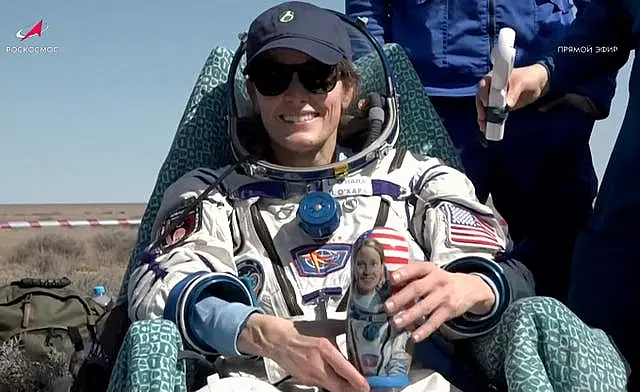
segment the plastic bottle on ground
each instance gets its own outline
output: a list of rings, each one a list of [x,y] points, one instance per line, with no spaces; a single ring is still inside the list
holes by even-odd
[[[94,295],[93,300],[101,306],[107,309],[110,304],[112,299],[110,296],[106,295],[106,291],[104,286],[99,285],[94,287]]]

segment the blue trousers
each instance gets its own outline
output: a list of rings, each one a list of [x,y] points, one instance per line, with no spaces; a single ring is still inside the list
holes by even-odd
[[[640,217],[640,104],[637,93],[640,82],[636,73],[640,59],[636,56],[630,84],[630,95],[626,115],[607,167],[598,196],[593,217],[577,241],[573,262],[569,307],[588,324],[604,330],[612,336],[616,344],[629,363],[636,383],[640,374],[640,339],[635,327],[635,318],[640,308],[640,294],[638,290],[640,275],[640,244],[638,240]]]
[[[479,199],[484,202],[490,193],[496,207],[508,223],[510,232],[515,243],[514,258],[519,259],[532,271],[536,282],[537,295],[553,297],[566,304],[568,294],[572,254],[577,235],[585,226],[592,212],[592,207],[597,189],[597,177],[593,166],[589,141],[595,121],[583,111],[567,106],[559,106],[545,113],[532,106],[511,112],[506,122],[504,139],[499,142],[484,142],[478,129],[474,97],[430,97],[459,153],[467,174],[474,184]]]

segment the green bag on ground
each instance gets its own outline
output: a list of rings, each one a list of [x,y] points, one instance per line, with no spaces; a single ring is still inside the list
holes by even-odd
[[[0,345],[12,339],[18,340],[20,349],[28,359],[36,361],[45,361],[50,358],[52,352],[63,353],[68,363],[79,358],[89,351],[96,335],[95,327],[100,317],[105,313],[106,309],[79,291],[69,287],[71,281],[66,278],[47,280],[26,278],[0,287]]]

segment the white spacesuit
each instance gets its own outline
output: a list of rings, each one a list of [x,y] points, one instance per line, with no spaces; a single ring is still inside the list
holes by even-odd
[[[347,175],[344,181],[325,187],[334,196],[342,211],[340,225],[325,242],[317,243],[297,224],[297,211],[302,195],[296,195],[284,200],[264,197],[234,198],[242,186],[260,184],[261,180],[234,172],[224,179],[222,188],[229,193],[214,192],[191,213],[185,224],[171,233],[162,232],[184,206],[185,201],[198,196],[222,172],[200,169],[190,172],[167,189],[154,226],[154,237],[165,236],[166,253],[154,260],[165,274],[148,273],[149,264],[142,264],[132,273],[129,299],[131,319],[150,319],[163,317],[169,292],[180,282],[197,273],[242,273],[250,277],[259,306],[265,313],[297,319],[313,320],[318,318],[314,300],[322,290],[329,293],[326,308],[328,318],[345,318],[346,308],[339,308],[349,288],[351,273],[349,261],[352,245],[361,233],[374,227],[381,198],[388,200],[390,207],[385,226],[396,228],[409,238],[412,260],[429,260],[443,266],[454,260],[474,255],[489,260],[506,248],[506,236],[490,209],[476,200],[472,185],[464,175],[432,158],[419,158],[408,152],[401,165],[389,175],[387,170],[396,154],[391,154],[366,166],[361,172]],[[402,191],[396,199],[389,195],[372,195],[372,182],[376,180]],[[280,260],[272,260],[259,235],[266,228]],[[273,363],[268,368],[269,379],[272,383],[284,376]]]
[[[232,104],[230,127],[234,151],[241,164],[232,170],[200,168],[187,173],[166,190],[153,229],[154,246],[142,256],[130,279],[128,297],[129,315],[132,320],[166,318],[175,322],[188,348],[209,355],[221,354],[230,358],[238,369],[275,383],[287,376],[281,368],[268,358],[263,361],[240,356],[233,341],[220,343],[220,347],[213,347],[209,339],[216,339],[212,324],[222,336],[233,323],[221,316],[207,314],[207,300],[221,299],[244,306],[256,305],[261,312],[295,320],[344,319],[351,277],[350,257],[353,242],[365,231],[377,226],[393,227],[409,240],[411,259],[433,262],[446,269],[452,262],[479,266],[475,271],[493,288],[497,299],[490,314],[462,316],[460,323],[450,322],[441,329],[451,338],[464,338],[484,333],[493,326],[511,299],[502,287],[508,286],[501,267],[493,259],[507,248],[507,236],[489,208],[477,201],[472,184],[464,175],[437,160],[393,148],[399,129],[394,95],[384,97],[384,126],[378,138],[360,151],[340,148],[336,162],[328,167],[303,169],[279,167],[258,159],[243,161],[251,149],[241,139],[239,108]],[[212,192],[203,195],[220,177],[221,183]],[[233,330],[229,336],[237,336],[238,330]],[[340,347],[346,356],[343,340]]]

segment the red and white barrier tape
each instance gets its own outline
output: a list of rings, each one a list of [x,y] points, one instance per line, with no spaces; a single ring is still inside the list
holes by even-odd
[[[10,221],[0,222],[0,229],[28,229],[52,227],[70,228],[77,227],[99,227],[120,226],[124,227],[140,225],[141,219],[126,219],[104,220],[95,219],[79,220],[70,220],[64,219],[62,220]]]

